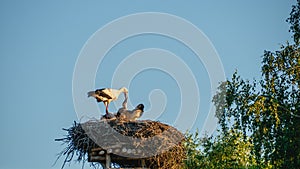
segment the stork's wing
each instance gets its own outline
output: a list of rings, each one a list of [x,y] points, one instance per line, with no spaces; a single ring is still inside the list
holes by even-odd
[[[109,88],[104,88],[102,89],[97,89],[95,92],[96,94],[100,96],[108,99],[112,99],[113,98],[111,90],[107,89]]]

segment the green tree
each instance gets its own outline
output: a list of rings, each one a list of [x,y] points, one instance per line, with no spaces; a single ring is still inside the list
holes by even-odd
[[[290,15],[287,21],[290,25],[290,31],[292,34],[292,43],[288,42],[280,47],[278,51],[265,51],[262,58],[262,63],[261,70],[262,76],[260,81],[253,81],[245,80],[239,76],[237,72],[233,74],[231,79],[221,83],[216,94],[213,99],[216,109],[216,115],[220,128],[219,133],[213,137],[206,136],[200,140],[197,132],[194,134],[187,134],[185,145],[187,151],[186,168],[265,168],[300,168],[300,47],[300,0],[297,0],[297,4],[293,6]]]
[[[258,162],[263,166],[270,163],[274,168],[299,168],[300,164],[300,72],[300,51],[299,47],[300,29],[299,25],[300,11],[300,0],[298,0],[297,5],[293,6],[290,16],[287,20],[291,25],[290,30],[293,34],[293,43],[287,43],[281,46],[279,50],[274,52],[270,51],[265,51],[262,60],[262,80],[258,82],[251,82],[244,80],[235,72],[231,79],[221,84],[218,91],[213,100],[217,108],[216,113],[223,133],[228,133],[229,130],[236,130],[242,132],[244,137],[249,136],[253,139],[254,153]]]
[[[236,168],[255,168],[257,165],[254,157],[251,153],[254,147],[250,138],[248,136],[245,140],[243,133],[231,130],[225,135],[221,134],[214,138],[206,136],[201,139],[199,139],[197,131],[195,135],[187,134],[187,140],[185,144],[187,152],[186,167],[188,169],[197,169],[202,168],[213,169]]]

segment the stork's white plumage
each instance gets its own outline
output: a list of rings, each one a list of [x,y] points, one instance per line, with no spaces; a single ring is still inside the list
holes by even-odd
[[[144,106],[143,104],[139,104],[135,109],[131,110],[127,110],[127,99],[129,98],[125,97],[125,99],[122,105],[124,106],[118,110],[117,115],[119,118],[119,119],[127,121],[134,121],[141,117],[144,111]]]
[[[108,105],[109,105],[111,101],[117,100],[120,94],[123,93],[124,93],[125,98],[127,98],[127,94],[128,92],[127,88],[123,87],[118,90],[118,89],[107,88],[97,89],[98,90],[88,92],[88,97],[94,97],[97,101],[98,102],[103,102],[106,108],[106,115],[108,115],[109,114],[108,109]]]

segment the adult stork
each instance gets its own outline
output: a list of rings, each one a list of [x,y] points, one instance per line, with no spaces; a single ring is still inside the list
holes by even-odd
[[[97,101],[98,102],[103,102],[106,108],[106,115],[109,115],[108,109],[108,105],[109,105],[111,101],[117,100],[119,95],[122,93],[124,93],[125,98],[127,98],[128,91],[127,88],[123,87],[119,89],[106,88],[98,89],[97,90],[88,92],[88,97],[94,97]]]

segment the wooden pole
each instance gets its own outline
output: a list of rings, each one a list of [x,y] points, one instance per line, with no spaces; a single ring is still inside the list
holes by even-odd
[[[106,169],[109,169],[111,165],[111,161],[110,154],[106,154]]]
[[[146,167],[145,160],[146,159],[142,159],[141,162],[141,167],[144,168]]]

